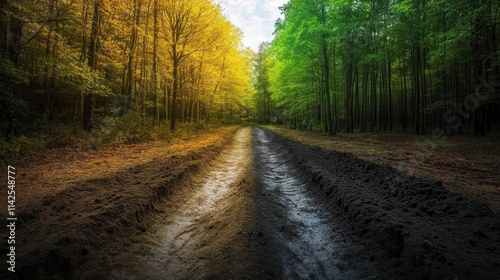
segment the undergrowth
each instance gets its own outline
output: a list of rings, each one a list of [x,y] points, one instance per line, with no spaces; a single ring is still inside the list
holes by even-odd
[[[125,116],[118,116],[106,117],[95,121],[95,129],[89,132],[82,131],[81,128],[72,124],[66,124],[60,123],[49,126],[39,133],[28,136],[24,135],[0,138],[0,162],[5,163],[20,159],[25,156],[34,154],[45,149],[60,147],[80,147],[94,149],[104,145],[118,145],[154,141],[163,141],[170,142],[174,138],[186,140],[190,140],[196,131],[218,127],[220,125],[206,124],[197,125],[190,123],[178,123],[175,133],[170,133],[170,123],[161,122],[160,124],[154,124],[151,118],[143,119],[134,114],[130,114]]]

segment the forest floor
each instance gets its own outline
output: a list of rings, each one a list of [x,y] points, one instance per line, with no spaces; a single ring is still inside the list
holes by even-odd
[[[498,182],[499,158],[498,141],[488,138],[453,138],[430,149],[422,149],[422,140],[412,136],[395,134],[363,135],[342,135],[332,138],[320,133],[293,131],[275,127],[269,129],[232,127],[200,132],[189,139],[105,147],[93,150],[77,145],[55,149],[17,162],[17,274],[7,279],[333,279],[495,279],[500,272],[500,224]],[[2,255],[9,252],[2,244]],[[0,275],[6,271],[5,262]],[[2,231],[1,240],[7,240]]]

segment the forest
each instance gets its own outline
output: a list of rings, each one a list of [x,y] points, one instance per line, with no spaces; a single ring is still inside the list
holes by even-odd
[[[252,91],[251,70],[251,51],[241,45],[241,31],[226,19],[220,7],[209,0],[135,0],[131,1],[81,0],[13,1],[0,0],[1,35],[0,49],[1,99],[0,123],[4,147],[10,142],[29,142],[29,137],[46,134],[62,137],[82,131],[100,131],[100,138],[113,134],[125,134],[124,138],[134,140],[157,130],[159,134],[177,130],[178,123],[201,127],[208,123],[232,123],[248,117]]]
[[[155,138],[175,131],[178,123],[200,128],[208,124],[226,124],[252,121],[261,123],[284,124],[291,128],[326,132],[332,136],[338,132],[355,133],[395,131],[418,134],[441,135],[457,134],[484,135],[498,128],[500,121],[500,98],[498,92],[500,73],[499,36],[500,4],[491,0],[471,1],[386,0],[378,1],[338,0],[291,1],[280,8],[282,16],[275,24],[274,41],[262,43],[257,55],[241,44],[242,32],[224,17],[221,6],[209,0],[185,1],[136,0],[127,2],[81,0],[14,1],[1,0],[0,84],[2,145],[6,150],[12,147],[11,142],[25,143],[21,150],[67,136],[94,131],[94,138],[122,138],[126,141]],[[29,138],[47,135],[34,141]]]
[[[2,190],[0,197],[0,220],[4,221],[0,235],[0,279],[24,280],[43,279],[109,280],[138,279],[248,279],[425,280],[464,279],[499,280],[500,261],[500,0],[21,0],[0,0],[0,154]]]
[[[272,42],[261,45],[256,61],[256,103],[258,107],[258,118],[261,122],[286,124],[292,128],[327,132],[331,135],[341,132],[354,133],[396,131],[420,134],[446,135],[455,134],[484,135],[498,128],[500,123],[499,90],[500,70],[499,41],[500,5],[498,1],[484,0],[461,0],[457,1],[439,0],[344,0],[332,1],[318,0],[308,1],[292,0],[281,8],[283,18],[276,23],[275,38]]]

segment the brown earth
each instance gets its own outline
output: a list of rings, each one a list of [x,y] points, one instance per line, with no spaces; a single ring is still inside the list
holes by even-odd
[[[95,151],[76,145],[55,149],[17,163],[17,273],[8,279],[279,279],[287,278],[334,279],[495,279],[500,273],[500,218],[498,212],[498,150],[495,139],[452,138],[429,149],[417,138],[405,135],[341,135],[333,139],[325,135],[272,128],[278,135],[267,130],[235,127],[202,132],[187,140],[176,139],[171,143],[157,142],[101,148]],[[3,263],[0,277],[7,270]],[[2,243],[2,256],[7,251]],[[463,165],[465,172],[458,170]]]
[[[100,265],[104,266],[113,255],[131,244],[135,234],[146,231],[153,221],[146,218],[167,197],[182,185],[186,183],[214,158],[218,155],[222,148],[229,143],[236,127],[206,131],[193,135],[191,139],[174,139],[171,143],[163,142],[155,142],[118,146],[110,146],[92,150],[78,145],[54,149],[42,154],[25,159],[15,164],[17,173],[16,191],[17,241],[17,272],[14,276],[20,279],[65,279],[80,278],[99,270]],[[3,261],[1,274],[8,269]],[[2,256],[7,249],[2,243]],[[5,220],[5,210],[1,218]],[[2,241],[6,238],[2,232]]]
[[[250,278],[256,270],[253,261],[255,254],[252,244],[255,238],[253,213],[254,209],[250,145],[250,128],[241,128],[235,135],[232,142],[221,151],[220,155],[212,160],[208,166],[183,189],[170,196],[168,202],[163,205],[160,213],[154,215],[155,225],[146,233],[138,237],[137,242],[119,254],[112,262],[111,267],[113,267],[112,279],[120,279],[122,275],[128,275],[134,279],[219,279],[223,276],[226,279]],[[104,270],[102,274],[96,276],[105,279],[108,274]]]

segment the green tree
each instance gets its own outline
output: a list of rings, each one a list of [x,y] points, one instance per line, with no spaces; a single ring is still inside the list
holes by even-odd
[[[254,71],[256,72],[254,84],[255,92],[255,100],[257,107],[257,115],[260,122],[268,123],[269,124],[271,120],[272,107],[271,100],[271,95],[269,77],[269,60],[268,53],[269,43],[263,43],[259,46],[259,50],[256,56],[254,67]]]

